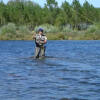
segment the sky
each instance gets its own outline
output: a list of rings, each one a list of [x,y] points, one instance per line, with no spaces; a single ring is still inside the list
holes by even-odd
[[[87,0],[90,4],[94,5],[94,7],[99,7],[100,9],[100,0]],[[44,3],[46,3],[46,0],[30,0],[33,1],[39,4],[43,7]],[[73,0],[55,0],[58,2],[59,6],[63,3],[61,2],[68,1],[70,3],[72,3]],[[80,0],[79,0],[82,5],[86,0]],[[10,0],[2,0],[6,3]]]

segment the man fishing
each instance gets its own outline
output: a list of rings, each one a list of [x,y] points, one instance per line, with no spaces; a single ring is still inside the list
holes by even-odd
[[[47,42],[47,38],[44,33],[44,31],[41,27],[38,31],[38,33],[33,35],[33,39],[35,39],[35,45],[36,45],[35,49],[35,53],[34,57],[37,58],[43,58],[45,55],[45,49],[46,49],[45,45]]]

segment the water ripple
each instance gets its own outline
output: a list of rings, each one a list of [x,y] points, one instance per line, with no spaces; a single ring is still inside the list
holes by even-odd
[[[100,100],[100,48],[100,41],[49,41],[46,53],[47,56],[43,59],[34,59],[33,55],[34,49],[34,45],[32,41],[0,41],[0,92],[0,96],[1,100]]]

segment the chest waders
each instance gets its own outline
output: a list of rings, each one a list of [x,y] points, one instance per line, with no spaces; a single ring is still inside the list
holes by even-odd
[[[45,55],[46,46],[44,46],[44,42],[43,44],[44,38],[43,39],[41,35],[41,37],[37,36],[36,35],[35,44],[36,44],[35,51],[35,58],[43,58]]]

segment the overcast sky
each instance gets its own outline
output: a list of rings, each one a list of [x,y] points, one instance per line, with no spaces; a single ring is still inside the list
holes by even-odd
[[[100,0],[86,0],[91,4],[92,4],[96,7],[100,7]],[[40,4],[41,6],[45,5],[43,4],[46,3],[46,0],[30,0]],[[62,2],[66,1],[64,0],[55,0],[58,2],[59,6],[63,3]],[[85,0],[79,0],[82,5],[84,1],[87,1]],[[65,0],[68,1],[70,3],[72,3],[73,0]],[[10,0],[2,0],[6,3]]]

